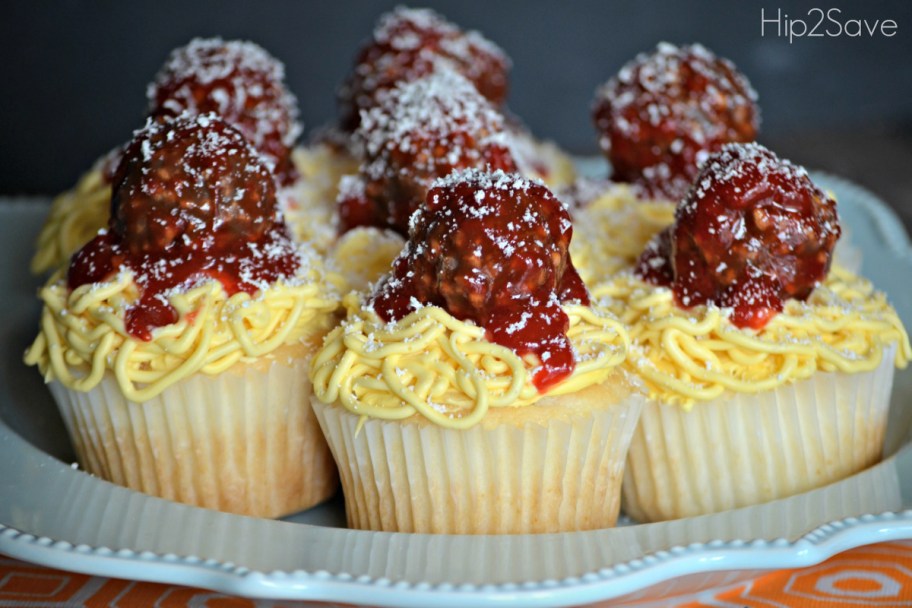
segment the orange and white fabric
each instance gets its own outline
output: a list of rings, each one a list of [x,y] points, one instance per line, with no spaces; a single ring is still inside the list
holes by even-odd
[[[668,606],[678,608],[868,608],[872,607],[889,608],[912,607],[912,541],[898,541],[865,546],[842,553],[820,564],[802,569],[777,571],[763,576],[749,583],[719,591],[703,592],[699,601],[669,602]],[[50,569],[0,556],[0,607],[43,608],[82,608],[155,606],[165,608],[300,608],[304,607],[341,608],[347,604],[246,599],[201,589],[90,576]],[[609,601],[601,605],[614,607],[618,604]]]
[[[864,546],[839,554],[820,564],[797,570],[783,570],[765,575],[749,583],[715,594],[703,594],[709,596],[700,601],[681,604],[678,608],[869,608],[874,607],[887,608],[912,607],[912,540]]]

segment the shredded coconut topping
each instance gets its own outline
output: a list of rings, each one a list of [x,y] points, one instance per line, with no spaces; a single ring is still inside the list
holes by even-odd
[[[449,146],[446,161],[454,165],[466,158],[480,158],[480,150],[491,137],[502,132],[504,119],[478,92],[466,78],[449,68],[443,67],[428,76],[412,82],[401,83],[386,96],[380,105],[362,113],[361,126],[355,134],[363,144],[368,157],[374,159],[365,172],[373,178],[387,171],[387,164],[381,156],[386,152],[398,151],[429,159],[425,163],[433,160],[433,155],[422,155],[423,147],[429,142],[445,141]],[[432,166],[421,166],[419,158],[419,169],[432,170]]]

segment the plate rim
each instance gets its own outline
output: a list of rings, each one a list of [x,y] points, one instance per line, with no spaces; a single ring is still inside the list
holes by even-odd
[[[814,566],[843,551],[874,543],[912,539],[912,509],[846,518],[824,524],[794,541],[783,538],[721,541],[676,546],[579,576],[522,583],[485,584],[415,583],[344,573],[336,574],[321,570],[260,571],[213,559],[76,544],[28,533],[0,523],[0,553],[40,565],[92,575],[205,588],[250,598],[342,601],[384,606],[425,606],[429,593],[440,606],[462,606],[468,598],[477,606],[493,606],[516,601],[528,607],[582,604],[618,598],[679,577],[725,571],[770,571]],[[666,568],[666,576],[655,577],[658,568]],[[912,444],[907,444],[901,451],[910,451]],[[74,563],[72,555],[81,559]]]

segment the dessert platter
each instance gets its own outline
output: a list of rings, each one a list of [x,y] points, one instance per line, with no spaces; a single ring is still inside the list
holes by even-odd
[[[0,552],[38,564],[97,575],[188,585],[251,597],[388,605],[580,605],[606,600],[658,605],[744,582],[772,569],[803,567],[864,544],[912,537],[912,377],[904,370],[912,352],[902,320],[912,319],[912,247],[897,217],[870,193],[838,177],[804,170],[755,142],[760,122],[756,94],[735,66],[699,45],[661,45],[629,62],[597,92],[592,115],[605,158],[573,159],[534,135],[504,108],[509,59],[491,42],[424,9],[398,9],[382,17],[339,92],[340,121],[301,144],[294,96],[285,88],[282,65],[254,43],[200,38],[173,52],[149,87],[147,119],[124,144],[99,160],[74,188],[52,200],[9,200],[0,205],[0,239],[9,251],[0,264],[3,306],[0,411]]]

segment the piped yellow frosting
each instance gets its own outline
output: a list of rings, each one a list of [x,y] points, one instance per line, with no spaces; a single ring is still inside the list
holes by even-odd
[[[241,292],[228,296],[218,281],[210,280],[186,290],[177,290],[169,295],[168,301],[177,313],[178,322],[152,330],[152,340],[144,341],[133,336],[126,329],[126,312],[141,296],[130,271],[124,270],[106,282],[84,285],[70,292],[60,270],[40,292],[40,297],[44,303],[38,336],[25,355],[26,364],[38,366],[47,381],[56,380],[73,390],[88,391],[94,388],[106,373],[113,373],[124,396],[134,402],[143,402],[191,374],[199,373],[215,375],[242,361],[248,362],[266,356],[283,346],[296,344],[323,335],[334,323],[339,299],[315,254],[302,250],[302,265],[293,280],[275,283],[253,295]]]
[[[300,179],[290,186],[281,190],[278,195],[285,219],[297,241],[309,243],[320,253],[325,253],[334,245],[337,235],[337,227],[334,220],[339,182],[343,176],[357,173],[359,163],[350,154],[327,144],[318,143],[311,146],[294,148],[292,155],[294,164],[300,175]]]
[[[65,266],[71,255],[93,238],[107,223],[110,211],[111,199],[111,185],[104,180],[100,160],[95,168],[84,174],[74,188],[59,195],[53,200],[51,208],[39,234],[36,244],[36,250],[30,265],[30,270],[35,274],[41,274]]]
[[[644,201],[637,198],[629,184],[612,184],[586,205],[573,211],[574,237],[570,245],[570,252],[575,266],[584,282],[590,284],[611,275],[636,261],[651,238],[674,221],[675,204],[669,201]]]
[[[890,345],[896,344],[895,364],[905,368],[912,354],[907,334],[900,319],[883,294],[876,291],[868,281],[834,265],[825,282],[814,290],[807,301],[787,300],[783,312],[775,315],[761,331],[736,328],[728,319],[728,311],[714,306],[699,306],[686,310],[675,305],[672,290],[643,283],[628,270],[592,287],[592,296],[616,314],[629,330],[632,344],[625,365],[643,379],[652,398],[689,409],[696,403],[713,399],[728,391],[749,393],[769,390],[783,384],[807,378],[818,372],[858,373],[875,369]]]
[[[311,376],[316,396],[325,403],[338,403],[353,414],[389,420],[400,420],[417,414],[436,424],[450,428],[468,428],[478,423],[490,408],[528,406],[543,397],[531,382],[538,361],[520,357],[510,349],[486,340],[484,328],[455,318],[438,306],[424,306],[397,322],[385,323],[375,313],[364,306],[359,295],[353,292],[343,299],[348,315],[346,320],[326,336],[322,349],[313,358]],[[570,320],[568,336],[575,350],[576,365],[572,375],[548,391],[548,396],[571,393],[603,381],[624,361],[629,341],[624,327],[604,309],[569,304],[563,308]]]

